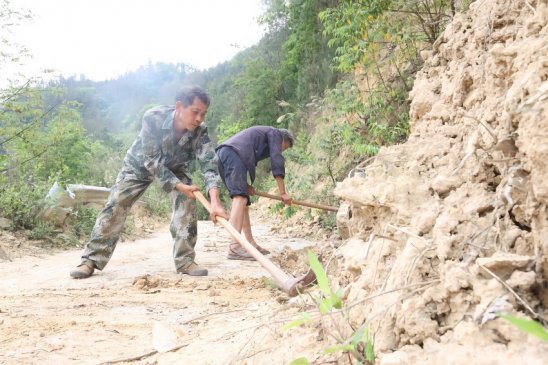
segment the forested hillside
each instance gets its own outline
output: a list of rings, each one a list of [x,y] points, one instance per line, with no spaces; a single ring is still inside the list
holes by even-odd
[[[82,75],[45,81],[20,78],[2,90],[2,137],[0,155],[2,191],[0,208],[11,229],[40,229],[33,237],[51,233],[48,223],[36,220],[39,203],[56,180],[61,186],[72,183],[110,187],[126,150],[140,127],[140,116],[149,106],[173,103],[173,94],[184,84],[200,84],[212,95],[212,102],[206,122],[215,140],[220,141],[251,125],[270,125],[288,128],[296,134],[298,143],[287,155],[290,162],[288,186],[296,197],[309,195],[313,199],[327,203],[336,203],[331,190],[356,165],[377,153],[380,146],[402,142],[407,138],[409,105],[407,96],[420,63],[419,52],[431,45],[457,10],[466,8],[467,4],[453,1],[417,2],[393,1],[276,1],[265,1],[267,10],[261,19],[268,31],[258,44],[241,52],[230,61],[205,71],[196,71],[182,64],[149,64],[115,79],[99,82],[88,80]],[[8,35],[14,24],[33,20],[23,9],[16,9],[4,0],[1,19],[6,41],[13,53],[4,52],[2,63],[25,62],[24,45],[15,45]],[[147,195],[153,201],[156,215],[170,211],[163,195],[153,188]],[[334,228],[334,219],[321,219],[328,228]],[[76,215],[77,219],[89,220],[93,213]],[[295,212],[286,207],[285,215],[289,217]],[[89,221],[78,224],[89,228]]]

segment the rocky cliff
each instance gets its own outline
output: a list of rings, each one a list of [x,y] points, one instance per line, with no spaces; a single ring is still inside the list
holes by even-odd
[[[363,172],[338,184],[335,194],[348,203],[349,210],[339,223],[349,236],[338,249],[341,274],[337,279],[344,290],[346,303],[356,303],[349,319],[356,323],[369,322],[380,364],[544,364],[548,362],[548,344],[517,329],[495,314],[501,312],[534,319],[546,325],[548,294],[548,1],[529,1],[482,0],[472,3],[468,12],[457,15],[430,51],[423,51],[424,66],[418,74],[411,94],[411,136],[405,144],[385,148],[363,168]]]

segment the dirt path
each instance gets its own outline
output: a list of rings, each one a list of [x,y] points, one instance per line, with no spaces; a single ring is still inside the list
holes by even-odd
[[[67,273],[79,262],[80,249],[44,257],[24,257],[0,264],[0,364],[105,364],[109,363],[160,364],[286,364],[295,358],[306,354],[308,338],[304,337],[293,343],[294,348],[279,348],[276,344],[283,322],[291,319],[296,310],[287,304],[288,296],[271,286],[270,275],[256,262],[229,261],[225,259],[229,238],[224,229],[209,222],[200,222],[197,249],[197,261],[209,269],[210,275],[204,278],[181,277],[175,273],[171,256],[171,237],[166,227],[148,239],[119,243],[111,261],[105,270],[86,280],[72,280]],[[287,259],[287,252],[297,251],[315,243],[300,239],[282,239],[272,234],[266,225],[256,225],[253,230],[257,240],[271,251],[273,260]],[[164,352],[166,348],[181,347],[175,350]]]

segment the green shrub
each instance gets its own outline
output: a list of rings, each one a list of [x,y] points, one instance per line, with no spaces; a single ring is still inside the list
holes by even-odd
[[[27,183],[21,182],[22,183],[7,185],[0,189],[0,212],[3,217],[11,220],[13,229],[33,229],[36,224],[36,216],[42,207],[43,198],[47,190],[45,185],[33,186]]]
[[[317,284],[319,291],[312,295],[320,318],[307,312],[300,312],[295,320],[285,325],[283,329],[287,330],[319,321],[325,316],[330,316],[332,321],[335,321],[335,314],[346,313],[348,309],[342,299],[340,290],[336,292],[331,288],[326,271],[316,255],[310,249],[307,254],[310,266],[316,276]],[[366,321],[356,329],[349,322],[347,316],[343,314],[341,323],[335,326],[333,332],[329,334],[329,338],[337,339],[337,344],[329,347],[324,350],[327,354],[339,352],[347,353],[351,355],[356,359],[358,364],[374,364],[375,360],[374,343],[369,331],[369,326]],[[305,364],[309,362],[306,358],[302,357],[294,360],[294,364]],[[352,336],[347,337],[347,329],[351,329]]]
[[[48,222],[38,221],[36,225],[34,226],[32,230],[27,233],[27,238],[31,240],[52,240],[55,235],[55,227]]]
[[[98,212],[97,208],[81,205],[74,208],[72,216],[74,233],[81,238],[86,238],[90,235],[95,223]]]

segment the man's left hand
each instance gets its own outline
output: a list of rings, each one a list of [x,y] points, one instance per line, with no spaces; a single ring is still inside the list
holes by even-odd
[[[195,199],[194,192],[200,190],[198,186],[192,185],[187,185],[183,183],[178,183],[175,187],[178,191],[188,197],[188,198]]]
[[[255,192],[253,186],[248,184],[247,187],[247,193],[251,196],[255,195]]]

